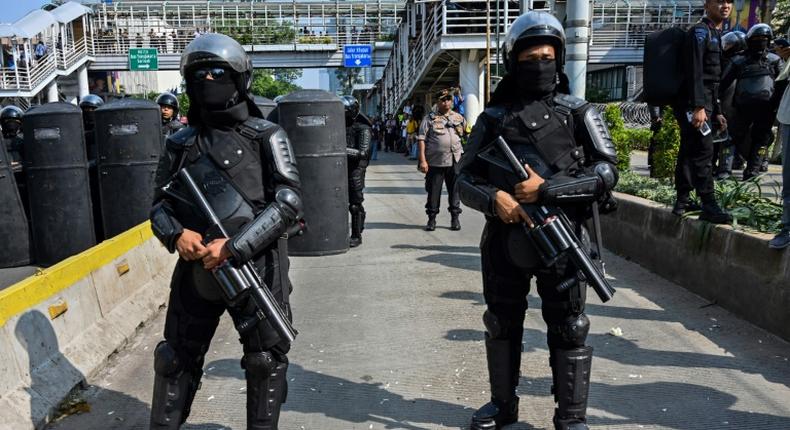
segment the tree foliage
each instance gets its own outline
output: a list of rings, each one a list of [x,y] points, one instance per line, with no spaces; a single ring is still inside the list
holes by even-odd
[[[340,94],[351,95],[353,88],[353,84],[362,83],[363,79],[360,68],[337,68],[335,71],[335,76],[338,81]]]
[[[790,29],[790,1],[784,0],[780,0],[776,2],[776,6],[772,13],[771,27],[772,26],[776,37],[785,37]]]
[[[284,95],[302,88],[293,82],[301,76],[302,71],[298,69],[260,69],[253,72],[252,94],[265,97],[272,99],[280,95]]]

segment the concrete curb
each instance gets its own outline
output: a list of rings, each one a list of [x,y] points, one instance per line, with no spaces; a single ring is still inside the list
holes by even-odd
[[[790,274],[790,252],[771,250],[767,245],[770,235],[737,231],[728,226],[716,226],[694,219],[677,217],[664,205],[634,196],[616,193],[619,204],[618,211],[602,217],[602,229],[606,248],[639,264],[651,271],[696,293],[741,317],[789,341],[790,339]]]
[[[176,260],[150,234],[147,224],[136,232],[138,244],[122,253],[116,248],[105,251],[118,253],[110,262],[90,271],[68,287],[55,291],[51,296],[8,318],[0,328],[0,430],[39,429],[52,419],[55,408],[74,387],[98,371],[112,353],[127,342],[139,325],[151,319],[167,300],[170,274]],[[78,259],[71,265],[83,264]],[[87,250],[88,259],[92,250]]]

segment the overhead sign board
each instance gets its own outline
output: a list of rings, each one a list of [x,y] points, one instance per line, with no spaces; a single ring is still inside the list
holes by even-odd
[[[129,69],[132,71],[153,71],[158,70],[158,57],[156,48],[130,48],[128,52],[129,64]]]
[[[348,68],[359,67],[372,67],[372,45],[345,45],[343,49],[344,67]]]

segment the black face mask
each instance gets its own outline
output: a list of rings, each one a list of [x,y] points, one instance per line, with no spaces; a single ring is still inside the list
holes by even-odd
[[[529,97],[539,97],[553,92],[555,88],[557,79],[557,67],[556,60],[540,60],[536,61],[521,61],[517,63],[515,75],[522,96]]]
[[[234,80],[227,77],[216,80],[212,80],[204,79],[193,83],[194,93],[199,105],[204,109],[210,111],[214,111],[223,110],[237,104],[239,96]]]
[[[747,44],[750,50],[757,52],[764,52],[768,47],[768,41],[764,39],[759,39],[755,40],[752,40],[747,42]]]

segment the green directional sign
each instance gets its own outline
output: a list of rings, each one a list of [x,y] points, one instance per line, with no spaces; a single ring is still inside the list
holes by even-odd
[[[158,57],[156,48],[130,48],[128,52],[129,64],[129,69],[132,71],[153,71],[158,70]]]

